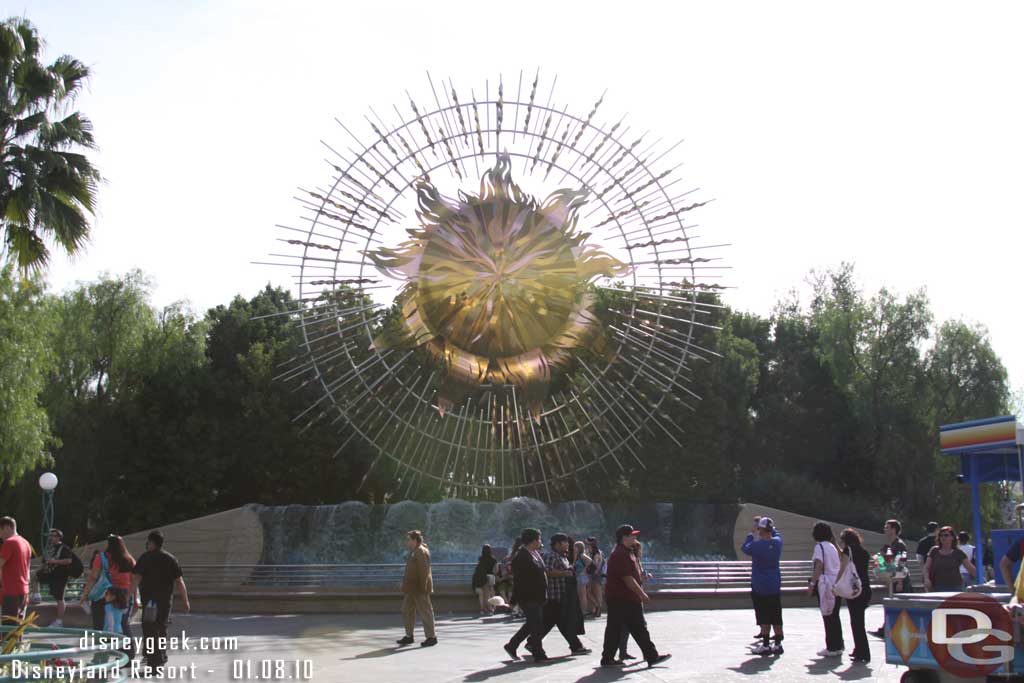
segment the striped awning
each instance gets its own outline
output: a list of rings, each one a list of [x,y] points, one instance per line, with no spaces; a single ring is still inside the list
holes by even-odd
[[[1018,440],[1018,424],[1015,416],[1004,416],[940,426],[940,448],[943,453],[969,453],[982,451],[997,452],[1015,451]],[[1022,434],[1024,434],[1024,425],[1022,425]]]

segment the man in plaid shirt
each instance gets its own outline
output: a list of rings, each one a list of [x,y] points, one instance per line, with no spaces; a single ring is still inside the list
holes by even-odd
[[[545,637],[556,624],[570,647],[572,654],[576,655],[589,654],[590,650],[584,647],[577,634],[582,631],[582,613],[579,608],[576,596],[575,574],[568,556],[571,541],[566,534],[556,533],[550,539],[550,550],[544,557],[548,579],[546,601],[544,608],[544,633]]]

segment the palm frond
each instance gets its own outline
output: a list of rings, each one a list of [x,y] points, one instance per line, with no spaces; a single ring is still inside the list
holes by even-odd
[[[82,204],[74,198],[63,193],[53,193],[41,192],[36,203],[35,220],[37,224],[45,224],[54,241],[63,248],[68,254],[72,254],[79,250],[87,242],[89,233],[88,224],[84,212],[78,207]]]
[[[37,131],[48,122],[48,117],[46,111],[40,111],[14,121],[14,137],[18,138]]]
[[[49,260],[49,251],[42,239],[26,225],[7,222],[5,226],[5,246],[9,256],[13,258],[18,268],[27,272],[37,271],[47,264]]]
[[[68,55],[62,55],[49,67],[49,71],[57,77],[61,84],[58,101],[73,100],[80,91],[90,75],[90,69],[80,61]]]
[[[39,142],[42,147],[60,148],[76,144],[88,148],[95,148],[95,143],[92,132],[92,125],[91,121],[77,112],[74,112],[61,120],[52,122],[48,121],[39,128]]]
[[[13,22],[13,27],[19,35],[23,48],[23,55],[29,58],[33,59],[37,58],[43,45],[43,41],[34,25],[27,18],[21,17],[7,20]]]
[[[45,111],[55,94],[56,77],[36,60],[19,61],[13,72],[13,82],[15,93],[15,99],[13,103],[14,113],[19,114],[26,112]]]

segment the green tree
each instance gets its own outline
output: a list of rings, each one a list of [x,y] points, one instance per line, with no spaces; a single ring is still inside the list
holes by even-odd
[[[936,426],[1005,414],[1010,411],[1011,396],[1006,369],[992,347],[985,328],[958,320],[941,323],[936,334],[935,343],[925,357],[933,422]],[[969,503],[970,498],[965,487],[957,482],[956,475],[960,473],[960,458],[934,453],[934,466],[936,474],[932,481],[931,492],[935,500],[943,501],[947,518],[964,528],[970,528],[972,521]],[[1004,486],[983,485],[981,489],[983,524],[987,529],[1002,526],[1002,506],[1009,498],[1010,490]]]
[[[46,412],[38,400],[46,380],[50,355],[46,346],[46,332],[49,321],[40,283],[37,279],[21,280],[15,276],[11,266],[0,269],[0,481],[9,484],[15,483],[28,471],[49,461],[49,449],[56,444],[51,432]]]
[[[306,409],[323,396],[318,382],[308,382],[304,373],[291,378],[303,339],[294,313],[300,306],[287,291],[268,286],[251,299],[236,297],[228,306],[218,306],[207,313],[208,330],[206,352],[209,362],[210,383],[204,413],[209,421],[209,438],[221,470],[217,485],[221,505],[230,507],[256,501],[270,504],[303,503],[316,504],[375,495],[383,498],[392,482],[387,478],[389,467],[384,464],[381,477],[370,476],[366,487],[360,489],[374,455],[369,446],[351,435],[345,423],[339,424],[325,405],[309,413]],[[328,315],[324,320],[324,333],[330,332],[333,319]],[[352,306],[342,295],[338,306]]]
[[[870,299],[865,299],[855,285],[852,265],[817,276],[814,282],[815,293],[810,312],[811,322],[820,336],[818,355],[830,368],[834,383],[850,405],[859,436],[855,458],[839,464],[842,471],[856,471],[865,488],[880,496],[894,513],[914,515],[926,513],[935,506],[928,485],[922,486],[922,477],[929,478],[932,471],[936,425],[927,400],[927,381],[921,349],[930,335],[932,315],[924,292],[915,292],[901,299],[884,288]]]
[[[138,270],[134,270],[122,277],[102,276],[98,281],[80,286],[53,300],[57,321],[50,344],[56,359],[51,388],[68,400],[94,398],[101,404],[116,393],[123,376],[121,369],[129,366],[135,356],[144,352],[144,338],[157,325],[157,315],[150,305],[151,282]],[[56,408],[57,399],[54,395],[47,403]]]
[[[107,478],[113,468],[112,463],[125,462],[122,452],[128,449],[118,398],[124,393],[130,399],[132,384],[138,382],[137,362],[153,362],[156,357],[147,346],[147,340],[155,334],[159,321],[149,302],[149,283],[138,270],[121,277],[104,276],[95,282],[83,284],[60,296],[50,296],[48,307],[53,320],[47,343],[53,358],[41,400],[47,411],[53,431],[61,440],[61,446],[54,451],[56,473],[62,482],[58,521],[70,531],[85,536],[88,528],[108,530],[104,492],[111,485]],[[142,439],[155,439],[156,435],[141,435]]]
[[[54,243],[71,255],[80,250],[89,237],[89,216],[94,212],[96,192],[101,175],[82,151],[95,148],[91,122],[72,108],[89,75],[89,69],[75,58],[64,54],[48,65],[41,61],[44,43],[35,27],[27,19],[15,17],[0,23],[0,218],[3,228],[3,246],[9,257],[20,269],[33,269],[46,265],[50,253],[47,243]]]

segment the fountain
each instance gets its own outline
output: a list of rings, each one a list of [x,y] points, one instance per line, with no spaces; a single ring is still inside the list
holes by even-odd
[[[526,497],[514,497],[499,503],[451,499],[431,504],[410,501],[372,506],[354,500],[335,505],[305,506],[256,506],[264,531],[263,564],[391,563],[404,561],[404,532],[415,528],[423,531],[435,562],[474,562],[484,542],[498,548],[508,548],[523,527],[540,528],[546,538],[559,530],[581,539],[594,535],[605,549],[610,545],[615,527],[627,521],[642,530],[647,555],[651,560],[733,559],[732,533],[739,507],[735,504],[679,503],[599,504],[581,500],[550,504]]]

